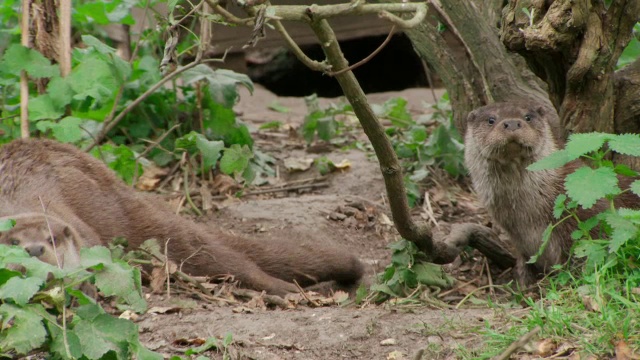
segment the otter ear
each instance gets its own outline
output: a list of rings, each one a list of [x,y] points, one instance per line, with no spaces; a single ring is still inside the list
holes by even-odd
[[[72,236],[71,229],[67,226],[65,226],[63,230],[63,233],[65,237],[70,238]]]
[[[467,122],[471,122],[475,120],[477,118],[478,114],[478,110],[477,109],[470,112],[469,113],[467,117]]]
[[[546,107],[542,105],[538,105],[535,109],[535,111],[540,117],[544,117],[546,115],[547,111]]]

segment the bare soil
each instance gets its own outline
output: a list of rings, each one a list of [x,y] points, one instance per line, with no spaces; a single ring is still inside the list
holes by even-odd
[[[464,304],[459,310],[445,304],[454,304],[485,281],[477,272],[485,266],[483,258],[471,256],[446,267],[458,280],[459,289],[446,299],[443,307],[439,308],[425,304],[404,305],[398,303],[313,307],[302,304],[286,310],[266,306],[255,299],[248,302],[218,303],[206,302],[179,295],[149,295],[150,306],[167,306],[173,309],[164,313],[151,311],[137,319],[143,342],[152,349],[168,354],[178,354],[190,347],[197,346],[199,339],[232,335],[234,341],[225,354],[235,359],[456,359],[483,345],[477,333],[486,323],[502,323],[501,315],[485,306],[474,308]],[[329,186],[263,194],[239,199],[231,198],[216,202],[217,209],[206,216],[207,220],[236,233],[263,239],[283,237],[294,239],[304,237],[324,242],[345,244],[369,266],[367,284],[389,263],[390,251],[386,246],[399,238],[390,224],[383,180],[377,163],[370,153],[355,149],[346,150],[330,146],[320,149],[320,154],[307,151],[302,140],[294,134],[307,113],[303,98],[279,98],[258,86],[252,97],[244,92],[237,108],[241,118],[251,127],[258,148],[278,160],[278,177],[272,180],[273,185],[315,184],[328,180]],[[438,223],[439,229],[446,232],[450,223],[458,221],[483,221],[486,217],[464,183],[442,177],[429,191],[429,204],[416,210],[416,216],[428,220],[432,216]],[[329,175],[326,180],[312,180],[321,177],[315,168],[290,174],[284,165],[286,159],[316,158],[327,155],[335,164],[347,159],[351,166]],[[370,103],[380,103],[392,97],[401,96],[407,99],[411,113],[418,115],[427,111],[421,102],[434,103],[430,89],[410,89],[401,92],[374,94],[370,96]],[[361,204],[367,209],[365,219],[348,218],[334,221],[339,206]],[[284,126],[276,131],[257,131],[260,125],[271,121],[280,121]],[[285,114],[267,108],[276,101],[291,110]],[[223,358],[224,352],[208,351],[202,355],[212,358]],[[321,99],[322,106],[338,99]],[[420,358],[415,356],[421,348],[424,352]],[[475,278],[475,284],[463,285]]]

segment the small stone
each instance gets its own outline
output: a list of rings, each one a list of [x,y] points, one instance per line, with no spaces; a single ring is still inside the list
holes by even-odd
[[[343,214],[335,212],[332,212],[329,216],[330,219],[336,221],[342,221],[347,218],[347,216]]]
[[[348,216],[353,216],[357,214],[355,213],[360,213],[359,210],[353,207],[349,206],[343,206],[340,212]]]
[[[381,346],[391,346],[396,345],[396,340],[393,338],[387,338],[389,339],[382,340],[380,343]]]

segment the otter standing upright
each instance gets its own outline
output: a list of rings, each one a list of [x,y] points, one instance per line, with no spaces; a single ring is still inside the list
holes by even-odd
[[[517,257],[516,274],[520,284],[528,284],[535,280],[537,275],[546,271],[552,266],[566,261],[571,244],[570,228],[576,224],[565,223],[555,230],[545,250],[535,264],[526,264],[530,257],[538,252],[544,231],[548,225],[554,221],[552,214],[555,198],[562,192],[564,178],[570,170],[571,166],[550,170],[531,172],[526,167],[559,149],[554,131],[557,120],[556,115],[550,110],[540,105],[525,103],[495,103],[472,111],[468,116],[465,140],[465,161],[470,173],[474,188],[483,204],[488,210],[493,220],[504,229],[518,252]]]

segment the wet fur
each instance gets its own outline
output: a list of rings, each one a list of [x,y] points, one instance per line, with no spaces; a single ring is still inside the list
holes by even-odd
[[[216,227],[195,224],[169,211],[164,203],[152,196],[137,193],[122,182],[103,163],[71,146],[48,140],[15,140],[0,149],[0,216],[42,211],[41,199],[47,209],[47,214],[63,220],[74,228],[81,237],[82,246],[105,244],[115,237],[125,237],[134,248],[151,237],[163,243],[169,238],[168,251],[170,258],[179,264],[183,262],[182,270],[193,275],[215,275],[232,274],[244,286],[281,295],[298,290],[293,280],[305,286],[324,281],[334,280],[346,284],[357,283],[363,274],[363,266],[357,258],[343,249],[317,245],[306,247],[286,241],[263,242],[231,235]]]

